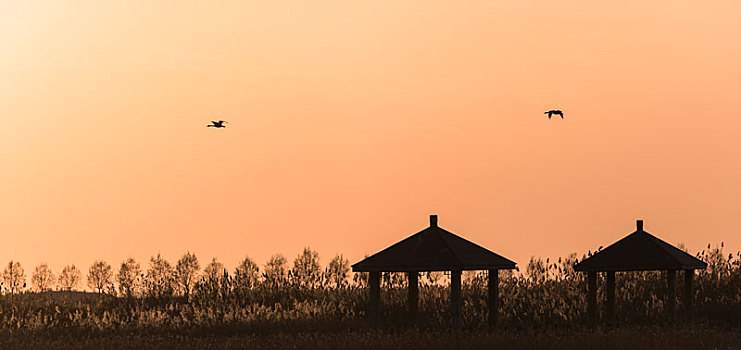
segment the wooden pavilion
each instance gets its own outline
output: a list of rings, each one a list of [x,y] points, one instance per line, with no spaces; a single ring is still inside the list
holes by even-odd
[[[377,325],[380,307],[380,281],[382,272],[406,272],[408,277],[408,305],[411,323],[415,323],[418,306],[419,283],[418,278],[420,272],[437,271],[450,271],[451,281],[451,304],[452,327],[459,328],[461,324],[461,275],[463,270],[488,270],[488,305],[489,309],[488,320],[491,326],[496,324],[498,316],[498,270],[515,268],[516,263],[439,227],[437,223],[437,215],[430,215],[430,226],[423,230],[357,263],[351,266],[354,272],[369,272],[369,291],[370,307],[369,314],[373,323]]]
[[[615,273],[619,271],[666,271],[668,288],[667,297],[667,309],[670,322],[676,320],[676,271],[684,270],[684,282],[683,303],[688,315],[690,315],[693,301],[693,278],[695,269],[706,269],[706,263],[648,233],[643,230],[643,220],[637,220],[637,226],[636,231],[579,263],[574,266],[574,270],[586,272],[588,277],[587,287],[588,311],[589,322],[594,327],[597,323],[597,272],[604,272],[606,276],[606,318],[610,324],[614,323],[615,313]]]

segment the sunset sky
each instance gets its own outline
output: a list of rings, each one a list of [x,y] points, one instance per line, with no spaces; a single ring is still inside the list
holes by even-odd
[[[1,1],[0,10],[0,262],[21,261],[29,277],[34,265],[47,261],[56,273],[68,262],[86,269],[94,259],[104,259],[117,268],[129,255],[143,263],[159,252],[173,263],[187,250],[197,253],[203,267],[214,255],[231,269],[247,254],[262,266],[272,253],[282,252],[291,262],[305,245],[319,251],[323,266],[338,252],[354,262],[428,226],[430,213],[439,215],[440,226],[515,261],[523,268],[531,256],[556,257],[607,245],[635,230],[635,219],[644,219],[646,230],[673,244],[683,243],[694,252],[723,241],[731,252],[741,249],[741,31],[740,1],[431,1],[138,1],[74,1]],[[544,110],[563,109],[566,119],[546,119]],[[205,128],[212,118],[230,121],[226,129]]]

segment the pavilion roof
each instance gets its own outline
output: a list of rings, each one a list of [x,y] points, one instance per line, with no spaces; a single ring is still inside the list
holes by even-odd
[[[431,215],[429,227],[373,255],[353,265],[352,270],[357,272],[374,271],[394,272],[415,271],[479,270],[494,269],[513,269],[516,263],[439,227],[437,223],[437,215]]]
[[[640,271],[663,270],[682,270],[705,269],[707,264],[695,257],[644,231],[643,226],[643,220],[637,220],[637,230],[634,232],[577,264],[573,267],[577,271]]]

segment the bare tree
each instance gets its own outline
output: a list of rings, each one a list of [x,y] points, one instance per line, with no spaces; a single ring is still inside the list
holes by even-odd
[[[158,256],[150,258],[150,265],[147,271],[147,275],[145,279],[146,290],[149,296],[158,297],[170,296],[173,295],[175,286],[174,270],[168,261],[161,257],[161,256],[158,252]]]
[[[139,263],[132,258],[129,258],[122,263],[119,271],[117,277],[120,292],[127,297],[132,297],[137,293],[140,283],[141,268]]]
[[[22,291],[22,289],[26,287],[25,279],[26,277],[23,268],[19,262],[15,262],[11,260],[4,270],[2,276],[3,283],[10,292],[11,296]]]
[[[343,255],[339,254],[334,257],[330,262],[327,269],[327,274],[329,278],[330,283],[334,283],[337,288],[338,288],[344,285],[346,281],[347,275],[349,271],[349,261],[343,257]]]
[[[319,257],[318,252],[312,251],[309,247],[305,247],[303,251],[294,261],[294,267],[293,271],[295,274],[299,285],[304,286],[314,286],[321,278],[321,268],[319,264]]]
[[[259,268],[257,264],[252,260],[248,257],[245,257],[240,263],[235,270],[236,282],[239,287],[248,289],[253,287],[257,283],[259,275]]]
[[[99,294],[102,294],[103,289],[107,287],[112,283],[111,281],[113,276],[112,267],[103,260],[96,260],[91,266],[88,273],[87,278],[87,283],[90,288],[98,291]]]
[[[56,280],[53,273],[46,263],[43,263],[37,266],[36,266],[32,274],[31,280],[33,285],[38,292],[43,292],[52,288]]]
[[[204,268],[204,277],[210,280],[215,281],[219,281],[224,274],[225,269],[223,264],[217,261],[218,260],[214,257],[210,263]]]
[[[226,269],[222,263],[218,262],[216,258],[213,258],[211,262],[204,268],[202,280],[200,284],[200,290],[211,297],[224,298],[229,294],[232,288],[231,280]]]
[[[274,286],[276,286],[284,284],[286,279],[286,265],[287,261],[285,257],[279,253],[273,255],[268,261],[265,266],[265,271],[264,275],[266,282]]]
[[[78,285],[80,281],[81,277],[81,273],[79,269],[78,270],[74,264],[65,266],[59,276],[59,280],[58,281],[61,288],[67,291],[71,291],[75,289]]]
[[[184,296],[188,297],[194,284],[195,284],[197,273],[200,267],[197,257],[193,254],[187,251],[176,264],[175,275],[178,285]]]

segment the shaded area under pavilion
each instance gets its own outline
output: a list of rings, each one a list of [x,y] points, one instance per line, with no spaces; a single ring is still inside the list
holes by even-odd
[[[369,272],[369,315],[373,324],[377,324],[380,313],[380,284],[382,272],[406,272],[408,280],[408,306],[411,323],[415,322],[418,309],[419,291],[419,272],[450,271],[451,281],[451,305],[452,327],[459,328],[461,324],[461,275],[463,270],[488,270],[488,320],[490,325],[495,325],[498,318],[498,270],[503,269],[514,269],[516,263],[439,227],[437,223],[437,215],[431,215],[429,227],[363,260],[351,266],[354,272]]]
[[[579,263],[574,266],[574,270],[587,272],[587,292],[589,321],[592,326],[596,326],[598,317],[597,302],[597,272],[604,272],[606,276],[606,316],[608,323],[613,324],[615,319],[615,273],[629,271],[666,271],[667,281],[667,310],[670,322],[674,322],[676,318],[676,271],[684,270],[684,279],[683,304],[689,318],[693,301],[693,278],[695,269],[706,269],[706,263],[650,234],[643,230],[643,220],[637,220],[636,231]]]

